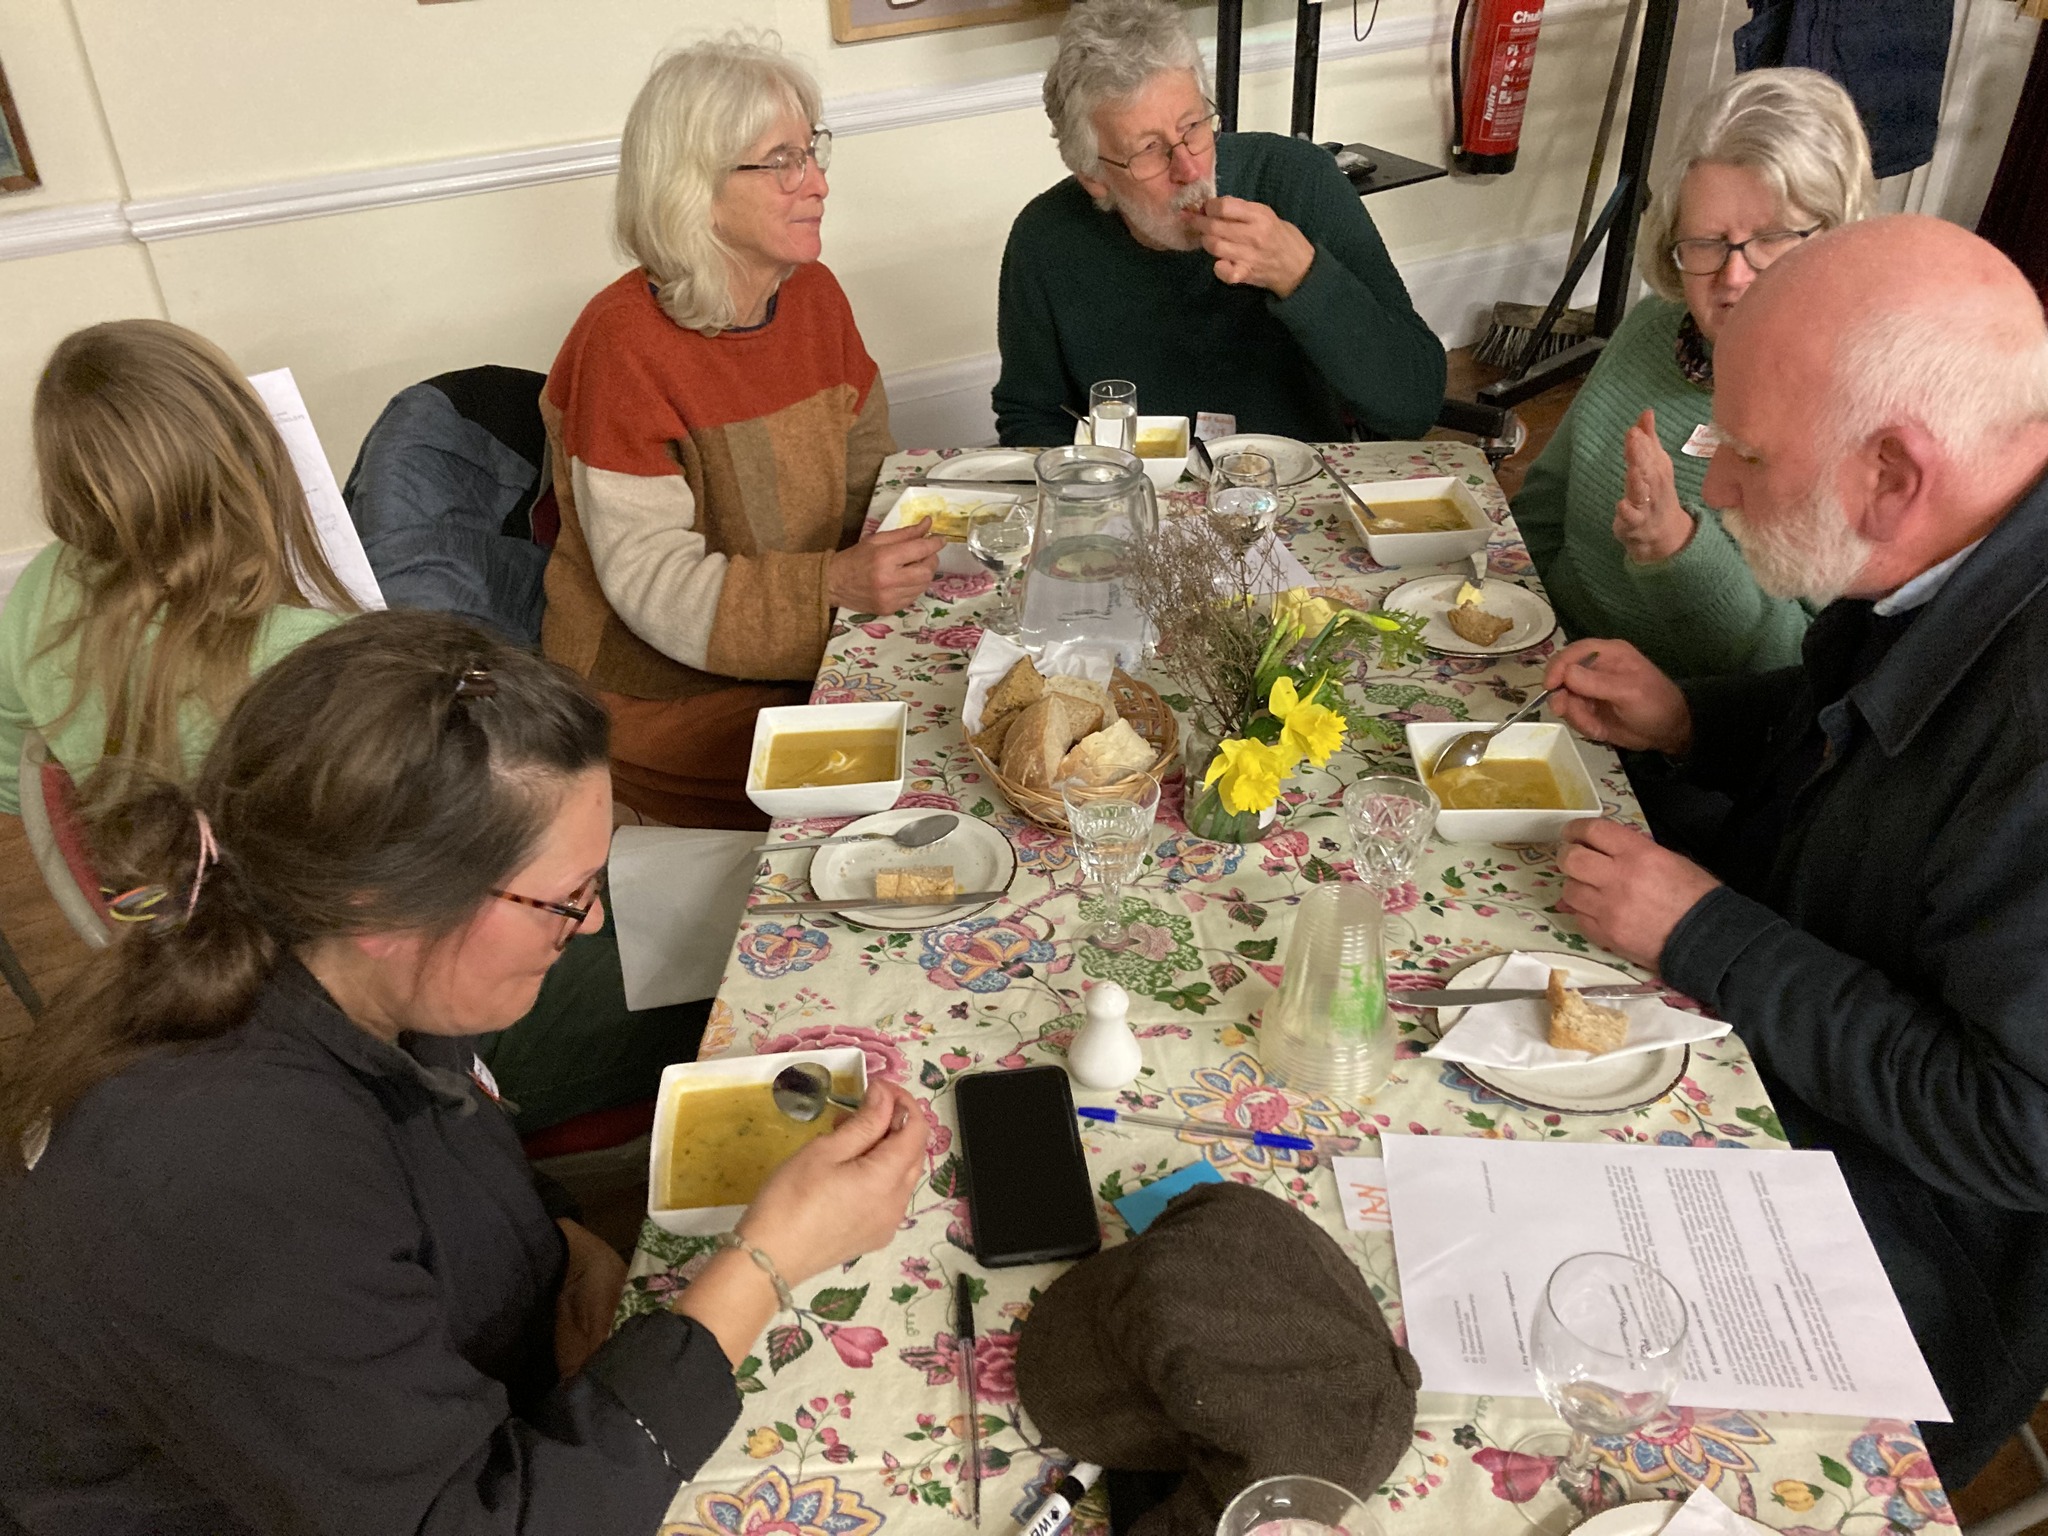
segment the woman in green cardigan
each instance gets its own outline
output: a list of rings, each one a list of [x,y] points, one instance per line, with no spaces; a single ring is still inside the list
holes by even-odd
[[[1512,504],[1518,525],[1567,632],[1628,639],[1674,678],[1764,671],[1796,663],[1809,615],[1799,604],[1765,595],[1699,491],[1712,450],[1713,343],[1727,315],[1760,271],[1813,233],[1867,216],[1876,200],[1867,142],[1848,94],[1825,75],[1806,69],[1763,69],[1739,76],[1695,110],[1641,232],[1643,276],[1653,292],[1625,317]]]

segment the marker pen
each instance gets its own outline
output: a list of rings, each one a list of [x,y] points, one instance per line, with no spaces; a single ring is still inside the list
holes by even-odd
[[[1021,1536],[1054,1536],[1069,1524],[1073,1509],[1101,1475],[1103,1468],[1092,1463],[1080,1462],[1074,1465],[1040,1507]]]

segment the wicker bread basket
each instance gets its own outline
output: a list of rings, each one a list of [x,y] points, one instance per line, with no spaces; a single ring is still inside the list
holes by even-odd
[[[1156,751],[1150,771],[1156,777],[1163,777],[1175,762],[1180,744],[1176,718],[1159,693],[1150,686],[1117,669],[1107,687],[1116,712]],[[1039,825],[1062,832],[1068,830],[1064,803],[1058,791],[1027,788],[1002,774],[997,764],[970,741],[970,749],[982,769],[1014,807]]]

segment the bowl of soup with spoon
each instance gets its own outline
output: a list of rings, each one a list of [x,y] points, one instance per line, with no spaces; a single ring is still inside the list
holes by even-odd
[[[1493,737],[1486,756],[1477,766],[1436,774],[1430,771],[1447,742],[1474,729],[1475,722],[1409,722],[1404,728],[1416,775],[1436,793],[1442,808],[1436,822],[1436,835],[1446,841],[1521,844],[1555,844],[1569,821],[1601,815],[1601,801],[1569,730],[1556,723],[1533,722],[1510,726]]]

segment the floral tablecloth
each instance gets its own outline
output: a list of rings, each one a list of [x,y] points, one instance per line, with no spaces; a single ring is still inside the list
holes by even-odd
[[[818,702],[905,698],[911,707],[905,804],[967,811],[1007,832],[1022,866],[1005,905],[920,934],[871,930],[837,918],[750,917],[742,926],[702,1048],[706,1057],[849,1043],[919,1098],[931,1123],[930,1172],[892,1246],[799,1289],[800,1311],[779,1318],[740,1370],[741,1422],[671,1508],[667,1530],[718,1536],[860,1536],[960,1529],[968,1517],[962,1446],[965,1423],[950,1281],[962,1269],[978,1277],[986,1528],[1009,1530],[1069,1459],[1042,1441],[1018,1406],[1011,1372],[1019,1326],[1057,1266],[979,1272],[966,1250],[951,1088],[963,1072],[1064,1060],[1085,979],[1115,979],[1130,991],[1147,1067],[1121,1103],[1250,1126],[1357,1138],[1368,1155],[1379,1132],[1718,1146],[1733,1153],[1784,1145],[1776,1118],[1739,1040],[1694,1047],[1690,1073],[1662,1103],[1608,1116],[1544,1114],[1501,1100],[1450,1065],[1423,1059],[1432,1015],[1401,1011],[1403,1042],[1391,1081],[1367,1102],[1320,1100],[1267,1083],[1259,1068],[1256,1019],[1275,989],[1292,903],[1313,884],[1341,877],[1346,856],[1338,799],[1348,781],[1407,761],[1395,745],[1362,739],[1288,787],[1275,828],[1260,845],[1215,845],[1186,835],[1177,780],[1163,796],[1152,854],[1124,904],[1139,942],[1113,955],[1076,942],[1077,870],[1069,844],[1012,811],[966,750],[957,717],[988,578],[942,575],[917,606],[895,619],[840,614],[816,684]],[[1743,1514],[1799,1535],[1953,1524],[1944,1493],[1910,1424],[1674,1409],[1633,1438],[1601,1445],[1608,1498],[1679,1497],[1703,1482]],[[1394,987],[1510,948],[1591,949],[1570,920],[1553,912],[1559,877],[1550,852],[1436,842],[1389,906],[1388,952]],[[1557,1423],[1541,1400],[1423,1394],[1413,1444],[1374,1502],[1389,1533],[1515,1531],[1551,1463],[1510,1449],[1530,1431]],[[1090,1125],[1084,1136],[1106,1243],[1127,1235],[1109,1201],[1195,1160],[1293,1201],[1347,1246],[1399,1332],[1400,1291],[1388,1235],[1346,1231],[1326,1158],[1187,1133]],[[1360,665],[1350,697],[1387,721],[1501,718],[1536,685],[1550,646],[1510,660],[1434,658],[1392,673]],[[1494,572],[1537,586],[1497,485],[1473,447],[1430,441],[1335,447],[1349,477],[1463,476],[1500,524],[1491,545]],[[1280,531],[1318,580],[1377,596],[1404,578],[1371,562],[1327,477],[1303,485]],[[662,1305],[709,1245],[645,1227],[622,1314]],[[1584,748],[1610,814],[1637,817],[1629,786],[1610,752]],[[762,895],[805,894],[801,855],[763,863]],[[907,472],[932,458],[913,451],[886,463],[873,513],[886,512]]]

